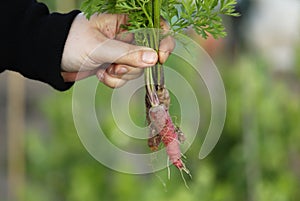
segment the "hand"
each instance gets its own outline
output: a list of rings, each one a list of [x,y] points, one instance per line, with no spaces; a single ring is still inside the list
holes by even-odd
[[[88,20],[81,12],[74,20],[69,33],[64,49],[62,60],[62,76],[66,82],[76,81],[96,74],[99,80],[108,86],[113,88],[122,86],[129,80],[137,78],[142,74],[145,67],[153,66],[158,61],[163,64],[175,47],[175,43],[173,38],[169,36],[161,41],[158,54],[153,49],[145,47],[137,46],[130,44],[133,40],[133,34],[120,35],[126,31],[120,27],[121,24],[126,24],[128,19],[126,15],[116,14],[104,14],[94,15]],[[162,27],[166,30],[168,29],[167,23],[162,23]]]

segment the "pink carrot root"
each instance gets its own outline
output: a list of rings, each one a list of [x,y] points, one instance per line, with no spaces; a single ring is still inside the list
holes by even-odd
[[[157,143],[159,144],[161,140],[166,148],[167,155],[169,156],[169,159],[172,163],[175,166],[180,170],[182,170],[189,174],[189,172],[185,166],[185,165],[181,159],[180,143],[178,139],[178,129],[174,125],[168,111],[164,105],[160,104],[161,105],[151,107],[149,110],[149,118],[151,122],[150,126],[151,130],[155,130],[158,134],[156,138],[151,138],[155,148],[158,147]],[[158,141],[153,141],[153,139],[157,140]],[[149,145],[149,140],[148,143]]]

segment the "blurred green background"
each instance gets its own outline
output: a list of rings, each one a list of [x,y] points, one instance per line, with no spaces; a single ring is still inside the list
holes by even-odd
[[[251,28],[259,22],[252,18],[256,11],[263,8],[248,1],[241,1],[238,8],[243,17],[236,19],[225,19],[228,35],[226,39],[204,41],[191,34],[193,38],[206,49],[214,60],[220,72],[224,82],[227,98],[227,115],[224,130],[218,143],[212,153],[202,160],[198,160],[198,154],[203,138],[202,133],[206,131],[209,119],[209,108],[205,105],[209,103],[206,92],[201,93],[203,101],[199,106],[203,112],[203,121],[200,125],[199,134],[186,154],[186,163],[192,174],[192,179],[186,178],[189,188],[186,188],[179,172],[171,166],[171,180],[167,179],[167,170],[145,175],[133,175],[121,173],[108,169],[92,158],[81,143],[74,126],[72,114],[72,90],[63,93],[41,86],[46,92],[28,99],[26,116],[35,115],[39,117],[26,119],[25,144],[25,174],[26,180],[23,191],[19,196],[19,201],[84,201],[122,201],[126,200],[163,201],[227,201],[264,201],[268,200],[277,201],[293,201],[300,200],[300,109],[300,45],[299,40],[282,42],[281,47],[286,44],[290,51],[276,54],[271,51],[279,46],[265,45],[267,40],[273,38],[272,31],[270,27],[263,31],[261,36]],[[43,0],[54,11],[63,11],[79,7],[80,1],[65,1]],[[112,90],[100,85],[97,91],[96,107],[107,107]],[[184,63],[177,61],[172,55],[167,65],[172,66],[185,76],[191,76],[190,70],[182,70]],[[115,123],[111,117],[107,116],[106,122],[103,126],[108,135],[113,135]],[[298,23],[284,29],[283,32],[289,32],[288,28],[297,28],[295,32],[299,34],[300,19]],[[179,115],[176,98],[170,112]],[[8,196],[6,191],[2,190],[0,200],[6,201]],[[137,111],[131,115],[138,120],[141,112]],[[278,55],[291,55],[286,59],[280,59]],[[267,9],[272,10],[273,2],[269,1]],[[35,86],[27,92],[36,88],[39,83],[28,83]],[[0,171],[4,174],[7,170],[3,167]],[[104,114],[109,116],[109,110]],[[3,155],[1,160],[7,160]],[[257,37],[255,43],[253,37]]]

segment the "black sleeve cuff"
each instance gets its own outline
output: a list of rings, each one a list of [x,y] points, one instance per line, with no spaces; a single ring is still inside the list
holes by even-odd
[[[11,69],[19,72],[27,78],[38,80],[48,84],[54,88],[61,91],[69,89],[73,85],[73,81],[68,83],[64,81],[61,75],[61,61],[65,43],[73,20],[80,11],[76,10],[66,14],[53,13],[49,14],[48,8],[43,4],[37,3],[28,10],[20,30],[20,34],[18,38],[20,39],[19,59],[16,66],[16,69]]]

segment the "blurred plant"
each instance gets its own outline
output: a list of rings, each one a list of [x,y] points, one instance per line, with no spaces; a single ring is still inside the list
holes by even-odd
[[[109,200],[120,201],[125,199],[132,200],[142,199],[146,201],[155,199],[165,201],[169,200],[178,201],[184,199],[192,201],[205,200],[246,200],[253,196],[258,200],[298,200],[300,196],[298,191],[300,184],[299,160],[300,156],[299,134],[300,126],[300,94],[287,85],[285,80],[273,78],[262,62],[255,59],[243,57],[235,66],[220,68],[226,86],[228,102],[227,119],[223,135],[213,152],[204,160],[194,160],[188,165],[193,173],[193,179],[189,181],[190,190],[186,190],[184,185],[178,185],[179,175],[174,174],[170,181],[165,179],[166,171],[155,173],[158,177],[146,175],[140,176],[118,173],[102,166],[89,155],[81,144],[73,125],[71,106],[72,92],[61,94],[56,93],[43,102],[41,108],[49,119],[51,135],[44,135],[36,131],[29,134],[27,138],[27,200],[73,200]],[[110,104],[109,98],[112,91],[101,85],[98,90],[97,108],[105,107]],[[109,111],[105,112],[98,115],[104,115],[107,120],[105,124],[101,125],[111,136],[115,132],[113,118],[109,116]],[[197,158],[199,147],[199,134],[187,154],[189,158]],[[183,71],[180,64],[178,69],[186,76],[190,76],[191,72]],[[130,114],[134,117],[140,116],[139,110]],[[255,179],[253,184],[249,183],[249,176]],[[159,176],[166,184],[165,188],[158,178]],[[180,63],[171,58],[170,62],[179,64]],[[201,111],[205,113],[205,107]],[[250,133],[250,137],[244,133]]]

